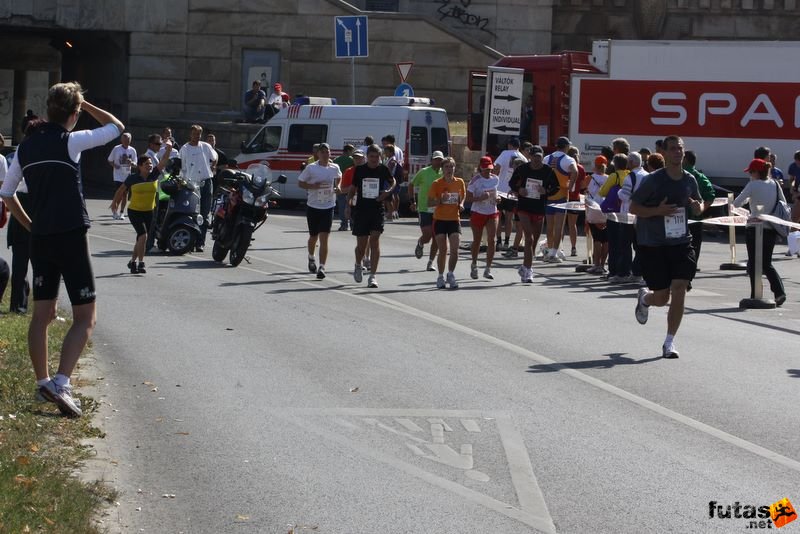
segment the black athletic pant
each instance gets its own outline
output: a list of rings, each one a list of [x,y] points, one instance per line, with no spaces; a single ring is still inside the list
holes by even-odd
[[[762,253],[762,272],[767,278],[769,282],[771,291],[777,297],[785,294],[784,287],[780,276],[772,264],[772,257],[777,234],[774,230],[765,226],[763,230]],[[754,298],[755,276],[755,228],[751,227],[746,227],[746,244],[748,256],[747,265],[747,272],[750,278],[751,292],[751,298]]]

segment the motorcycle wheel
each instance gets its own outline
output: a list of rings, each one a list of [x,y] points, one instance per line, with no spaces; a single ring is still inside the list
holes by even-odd
[[[239,265],[243,260],[250,245],[252,233],[252,229],[248,227],[242,227],[238,234],[234,240],[230,251],[229,258],[231,265],[235,267]]]
[[[228,253],[228,249],[224,248],[220,243],[220,241],[215,241],[212,250],[212,257],[214,261],[219,263],[223,262]]]
[[[192,231],[185,227],[178,227],[171,231],[167,239],[169,248],[172,254],[179,255],[183,255],[192,250],[194,246],[195,236]]]

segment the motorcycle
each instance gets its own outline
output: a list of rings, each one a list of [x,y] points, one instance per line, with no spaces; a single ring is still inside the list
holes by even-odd
[[[251,165],[246,172],[227,170],[219,172],[223,184],[216,193],[213,205],[212,216],[211,236],[214,241],[212,252],[213,261],[222,263],[228,254],[230,263],[234,267],[239,265],[244,258],[252,240],[252,234],[265,223],[268,216],[267,211],[271,204],[270,197],[281,195],[272,187],[273,183],[286,183],[286,176],[282,175],[274,182],[270,181],[272,171],[265,165]]]
[[[161,183],[161,190],[170,197],[166,211],[159,221],[155,230],[156,242],[159,249],[177,255],[182,255],[193,250],[195,244],[201,237],[201,230],[204,220],[200,212],[200,196],[197,186],[179,176],[180,162],[179,158],[173,158],[170,162],[168,171],[172,178]]]

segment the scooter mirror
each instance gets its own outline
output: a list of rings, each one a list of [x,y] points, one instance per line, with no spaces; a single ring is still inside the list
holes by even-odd
[[[287,181],[287,177],[284,175],[280,175],[276,181],[278,182],[276,183],[285,184]]]

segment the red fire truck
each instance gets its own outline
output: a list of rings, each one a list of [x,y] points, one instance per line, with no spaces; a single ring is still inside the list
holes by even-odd
[[[644,146],[654,150],[655,140],[675,133],[683,138],[687,148],[697,152],[699,166],[717,185],[740,188],[747,182],[744,170],[757,146],[769,146],[778,157],[778,167],[788,167],[800,145],[800,71],[793,66],[800,54],[800,42],[654,41],[605,41],[594,42],[592,52],[565,52],[551,55],[509,56],[497,61],[496,66],[524,69],[524,86],[521,122],[521,137],[552,150],[558,136],[566,135],[580,151],[583,162],[589,162],[615,137],[627,137],[635,151]],[[472,71],[469,89],[469,146],[474,150],[481,149],[486,82],[486,72]],[[489,135],[487,148],[495,156],[505,145],[508,136]]]

